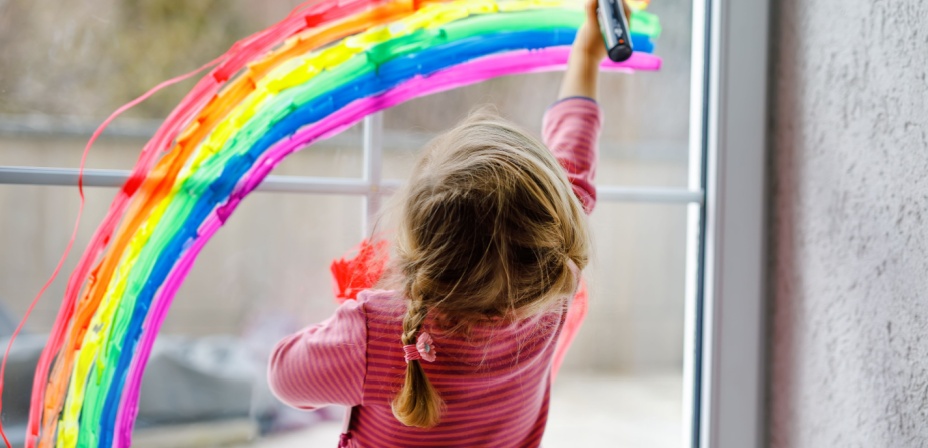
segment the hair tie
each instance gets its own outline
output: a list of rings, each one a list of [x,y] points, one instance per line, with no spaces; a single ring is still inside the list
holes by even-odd
[[[405,359],[407,363],[413,360],[417,360],[421,359],[430,362],[434,362],[436,358],[435,353],[435,348],[431,336],[426,332],[421,332],[415,345],[404,345],[403,348],[405,355]]]

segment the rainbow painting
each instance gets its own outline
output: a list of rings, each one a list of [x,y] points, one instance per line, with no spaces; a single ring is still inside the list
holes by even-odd
[[[138,405],[140,384],[153,343],[172,300],[201,250],[239,205],[285,156],[336,134],[373,113],[414,98],[506,75],[564,69],[577,27],[585,20],[581,5],[571,0],[311,0],[271,27],[237,42],[189,92],[143,149],[129,179],[119,191],[69,279],[58,316],[35,372],[26,447],[129,447]],[[604,71],[658,70],[662,61],[650,53],[661,28],[656,17],[642,10],[648,2],[634,1],[631,26],[635,55],[623,63],[603,63]]]

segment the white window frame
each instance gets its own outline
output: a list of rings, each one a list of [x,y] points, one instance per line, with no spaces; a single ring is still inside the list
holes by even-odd
[[[693,18],[689,176],[687,189],[599,185],[599,201],[688,204],[684,361],[683,448],[758,448],[765,444],[764,383],[764,212],[769,0],[693,0]],[[360,195],[365,197],[363,236],[368,235],[384,196],[398,188],[400,181],[383,178],[383,117],[380,112],[363,119],[363,174],[361,178],[334,178],[291,176],[268,176],[257,191],[320,194]],[[76,185],[78,169],[0,166],[0,184]],[[88,169],[84,174],[84,186],[120,187],[129,176],[129,171]],[[7,133],[62,134],[60,124],[39,122],[23,125],[0,119],[0,130]],[[92,129],[69,129],[66,134],[89,134]]]
[[[684,375],[686,401],[684,405],[686,433],[692,437],[684,446],[699,448],[745,448],[765,446],[765,321],[764,317],[765,277],[765,167],[767,114],[770,0],[694,0],[693,19],[691,129],[690,151],[702,148],[705,163],[690,163],[690,186],[701,185],[707,193],[701,217],[696,207],[690,206],[690,245],[698,244],[697,232],[703,232],[702,247],[689,249],[688,256],[701,258],[702,263],[688,263],[688,283],[693,289],[687,296],[687,334]]]

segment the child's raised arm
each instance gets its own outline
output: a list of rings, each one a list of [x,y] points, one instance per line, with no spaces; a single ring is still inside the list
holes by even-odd
[[[606,50],[600,30],[597,13],[598,0],[587,0],[585,6],[586,20],[578,31],[570,53],[567,71],[563,80],[558,98],[561,99],[578,96],[590,98],[595,100],[597,96],[597,82],[600,62],[607,56]]]
[[[598,148],[598,140],[602,121],[600,109],[596,102],[599,65],[606,55],[606,50],[600,31],[596,9],[598,0],[586,0],[586,20],[579,30],[572,47],[567,69],[558,96],[559,100],[547,110],[543,120],[543,140],[564,168],[576,194],[588,214],[595,206],[596,194],[594,179]]]

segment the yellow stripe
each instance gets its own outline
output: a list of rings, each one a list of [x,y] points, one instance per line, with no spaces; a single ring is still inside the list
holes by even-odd
[[[145,244],[156,227],[148,223],[160,220],[170,202],[168,196],[154,209],[149,220],[140,227],[140,232],[134,235],[123,255],[110,283],[111,287],[107,289],[96,312],[91,320],[90,327],[85,333],[74,364],[65,405],[62,412],[62,419],[58,429],[57,448],[74,448],[78,440],[79,417],[83,404],[87,381],[92,380],[87,377],[91,366],[96,362],[96,372],[100,372],[106,367],[102,363],[103,356],[98,356],[101,346],[106,343],[113,324],[113,317],[119,306],[127,285],[127,280]]]

